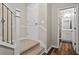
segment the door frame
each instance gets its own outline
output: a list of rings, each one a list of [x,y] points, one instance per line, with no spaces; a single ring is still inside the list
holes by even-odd
[[[78,25],[79,27],[78,22],[78,15],[79,17],[78,12],[78,4],[76,7],[76,20],[77,18],[76,25],[76,53],[79,54],[78,47]]]
[[[65,8],[59,9],[59,13],[57,13],[60,14],[60,10],[68,9],[71,8],[75,8],[76,6],[76,53],[79,54],[78,47],[78,4],[74,6],[69,6]],[[59,28],[60,30],[59,23],[59,19],[60,21],[59,15],[58,16],[58,34],[57,32],[58,36],[57,34],[58,38],[57,40],[58,42],[58,48],[59,46],[59,38],[60,40],[59,35]]]

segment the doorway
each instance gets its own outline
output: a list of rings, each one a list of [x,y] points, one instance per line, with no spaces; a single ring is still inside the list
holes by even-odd
[[[60,43],[60,41],[71,42],[72,46],[74,51],[76,51],[76,48],[78,48],[76,45],[77,41],[76,43],[77,37],[77,7],[75,7],[77,6],[73,7],[62,9],[58,12],[60,13],[58,24],[59,22],[58,28],[59,26],[58,30],[59,34],[58,33],[59,38],[58,39]]]

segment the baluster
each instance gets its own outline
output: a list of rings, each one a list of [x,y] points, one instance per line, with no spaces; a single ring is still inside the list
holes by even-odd
[[[13,35],[12,30],[12,11],[11,13],[11,44],[13,44],[13,40],[12,33]]]
[[[4,7],[2,2],[2,21],[1,19],[2,25],[2,41],[6,41],[4,39],[4,21],[5,23],[4,16]]]
[[[8,7],[7,9],[7,43],[9,43],[8,32],[8,15],[9,11],[8,13]]]
[[[2,5],[2,21],[1,19],[2,25],[2,41],[5,41],[4,36],[4,21],[5,23],[4,16],[4,6],[7,10],[7,16],[6,14],[7,20],[6,18],[7,24],[7,43],[11,42],[12,45],[13,43],[13,22],[12,24],[13,20],[12,22],[13,18],[13,15],[15,15],[3,2]],[[10,31],[11,29],[11,40],[9,40],[9,26],[8,28],[9,24],[8,25],[9,21],[9,11],[11,14],[10,15],[11,19],[10,17],[11,23],[10,27],[11,25]]]

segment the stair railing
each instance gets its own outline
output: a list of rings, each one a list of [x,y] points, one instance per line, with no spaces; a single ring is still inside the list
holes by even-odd
[[[3,3],[2,4],[2,21],[1,19],[2,25],[2,41],[12,45],[14,45],[14,54],[15,54],[19,55],[20,53],[20,10],[18,9],[15,10],[15,13],[10,10],[8,6],[7,8],[7,5]],[[7,39],[4,38],[5,31],[4,33],[4,29],[5,30],[4,24],[6,20],[7,23]],[[15,29],[15,39],[13,39],[13,29]],[[6,19],[5,20],[4,14],[5,16],[5,10],[4,9],[8,10],[7,11]],[[10,31],[11,36],[10,38],[11,38],[9,41],[9,29],[11,32]],[[9,22],[12,23],[10,25],[10,29],[9,26]],[[9,17],[10,17],[10,21],[9,21]],[[12,22],[15,21],[15,23]],[[11,16],[9,16],[9,15],[10,15]],[[13,18],[14,18],[14,19],[13,20]],[[13,28],[13,26],[14,26],[14,27]],[[14,40],[14,41],[13,42],[13,40]]]
[[[12,31],[13,27],[12,28],[13,24],[12,20],[13,22],[13,17],[12,19],[13,15],[15,15],[3,2],[2,4],[2,21],[1,19],[2,25],[2,41],[5,42],[13,44],[13,31],[12,33],[13,29]],[[7,23],[7,39],[6,41],[4,37],[5,31],[4,33],[5,26],[4,28],[5,24],[4,26],[5,20]],[[11,18],[11,28],[9,29],[9,23],[8,25],[9,21],[9,17]],[[9,30],[11,31],[11,40],[9,40]],[[5,15],[5,9],[7,10],[7,14],[6,17]],[[4,18],[4,16],[5,16],[7,19]],[[9,16],[9,15],[10,15],[11,16]]]

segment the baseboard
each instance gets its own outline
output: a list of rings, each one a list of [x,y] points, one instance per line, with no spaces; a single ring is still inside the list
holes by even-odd
[[[61,40],[62,41],[73,42],[70,40],[62,40],[62,37]]]
[[[45,49],[39,54],[42,55],[45,53]]]
[[[52,47],[52,44],[46,51],[45,49],[45,53],[48,53]]]
[[[52,47],[51,45],[47,50],[47,54],[49,52]]]
[[[46,51],[45,49],[45,53],[48,53],[49,52],[51,48],[60,48],[57,46],[51,45]]]
[[[52,45],[53,48],[59,48],[59,46],[56,46]]]

